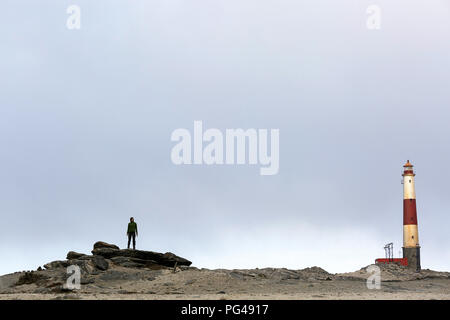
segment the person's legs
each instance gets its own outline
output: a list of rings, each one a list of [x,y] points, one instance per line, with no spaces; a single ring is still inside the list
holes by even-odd
[[[127,248],[129,249],[130,247],[131,237],[131,233],[128,233],[128,244]]]
[[[134,233],[132,234],[133,240],[133,248],[135,251],[136,247],[136,234]]]

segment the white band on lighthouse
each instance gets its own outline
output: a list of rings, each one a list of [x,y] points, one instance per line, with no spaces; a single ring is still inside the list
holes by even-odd
[[[415,189],[414,176],[415,175],[404,174],[403,179],[403,187],[404,193],[403,191],[404,197],[404,199],[416,199]]]
[[[418,246],[419,245],[418,232],[418,226],[416,225],[404,225],[403,228],[403,246],[406,248],[414,248]]]

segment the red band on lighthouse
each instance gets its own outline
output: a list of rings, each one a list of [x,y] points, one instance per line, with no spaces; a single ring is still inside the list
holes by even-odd
[[[416,199],[404,199],[403,208],[403,225],[417,225],[417,216],[416,203]]]

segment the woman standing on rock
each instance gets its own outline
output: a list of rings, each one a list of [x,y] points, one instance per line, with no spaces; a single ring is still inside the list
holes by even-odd
[[[128,244],[127,248],[129,249],[130,247],[131,237],[133,240],[133,248],[135,251],[136,247],[136,236],[138,236],[138,232],[137,225],[134,221],[134,218],[132,217],[131,216],[127,231],[128,239]]]

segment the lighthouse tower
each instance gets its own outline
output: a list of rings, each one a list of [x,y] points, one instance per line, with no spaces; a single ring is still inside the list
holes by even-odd
[[[415,186],[414,180],[415,174],[413,170],[413,166],[409,161],[404,165],[403,178],[403,193],[404,197],[403,208],[403,257],[408,259],[408,267],[415,269],[416,271],[420,271],[421,268],[420,263],[420,248],[418,234],[418,229],[416,203]]]

